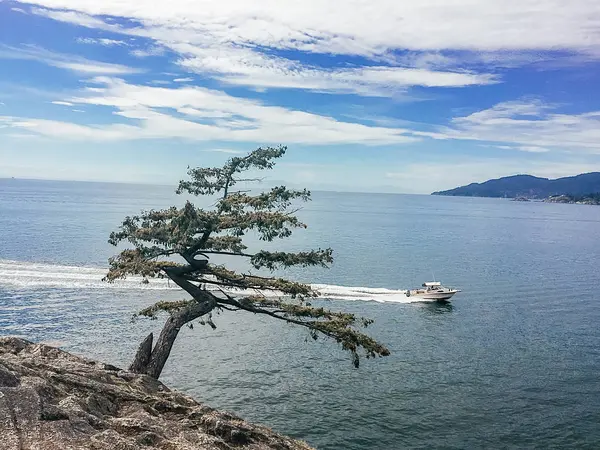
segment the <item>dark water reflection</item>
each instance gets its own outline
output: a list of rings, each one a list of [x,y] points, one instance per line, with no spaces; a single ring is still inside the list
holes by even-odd
[[[454,305],[450,302],[424,302],[419,305],[424,313],[432,315],[441,315],[451,313],[454,311]]]

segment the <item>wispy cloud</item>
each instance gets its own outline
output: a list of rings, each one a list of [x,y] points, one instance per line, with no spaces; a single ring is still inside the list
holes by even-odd
[[[90,37],[83,38],[79,37],[76,41],[82,44],[87,44],[107,46],[130,46],[127,42],[121,40],[117,40],[105,38],[88,38]]]
[[[536,153],[561,152],[581,152],[589,154],[600,154],[600,111],[577,114],[558,114],[554,112],[557,106],[530,99],[500,103],[490,108],[452,119],[449,125],[440,127],[429,125],[435,131],[422,131],[427,125],[407,121],[389,122],[379,127],[380,119],[372,126],[354,122],[344,122],[330,117],[274,106],[268,106],[259,101],[231,96],[221,91],[189,86],[173,88],[130,84],[116,78],[98,77],[81,95],[52,102],[59,105],[70,106],[89,104],[113,108],[113,114],[127,120],[126,124],[85,125],[34,119],[4,118],[5,125],[39,134],[69,139],[120,140],[178,138],[201,141],[211,140],[254,143],[345,144],[383,145],[408,143],[425,139],[479,141],[496,148],[518,152]]]
[[[171,48],[182,56],[178,63],[185,69],[201,74],[209,74],[223,82],[231,84],[262,88],[291,88],[333,93],[349,93],[372,96],[387,96],[412,86],[439,87],[457,87],[497,83],[497,76],[490,74],[480,74],[464,71],[438,71],[421,68],[378,66],[354,68],[323,68],[309,65],[283,58],[262,54],[250,48],[214,48],[185,44],[171,44]]]
[[[540,153],[549,151],[550,149],[568,151],[581,151],[600,154],[600,111],[594,111],[578,114],[561,114],[553,112],[558,106],[532,100],[501,102],[491,108],[475,112],[467,116],[453,118],[451,126],[440,128],[437,133],[431,133],[430,137],[441,139],[475,140],[511,144],[508,148],[527,152]]]
[[[37,15],[44,16],[59,21],[90,28],[96,28],[109,31],[119,32],[121,28],[113,24],[110,24],[89,14],[78,12],[76,8],[65,8],[65,10],[57,10],[42,8],[33,8],[30,12]],[[57,7],[55,6],[50,6],[50,8]]]
[[[489,145],[481,145],[481,147],[494,148],[502,149],[503,150],[520,151],[534,153],[546,153],[551,151],[550,149],[542,147],[536,146],[530,146],[508,145]]]
[[[219,148],[216,148],[212,149],[207,149],[203,151],[209,152],[213,152],[229,154],[242,154],[246,152],[244,152],[239,150],[229,149]]]
[[[179,138],[198,141],[216,140],[221,141],[260,143],[337,144],[359,143],[369,145],[397,144],[413,142],[418,139],[409,135],[411,131],[399,128],[372,127],[356,123],[339,121],[334,118],[275,106],[268,106],[258,101],[231,96],[223,92],[204,88],[187,86],[175,89],[170,88],[128,84],[122,80],[104,77],[93,80],[99,87],[88,88],[82,96],[69,98],[64,101],[78,105],[96,105],[114,108],[115,115],[129,120],[127,124],[87,125],[31,118],[0,117],[7,126],[54,138],[82,140],[121,140]]]
[[[27,11],[21,8],[16,7],[12,7],[11,10],[12,11],[24,14],[28,14]]]
[[[367,0],[357,0],[348,8],[323,8],[319,0],[308,0],[294,5],[253,3],[236,0],[206,3],[196,9],[184,0],[175,0],[161,4],[116,0],[107,0],[100,5],[72,0],[31,0],[39,6],[33,12],[58,20],[100,30],[152,39],[157,46],[133,50],[132,55],[139,57],[162,55],[166,48],[179,56],[177,63],[186,70],[213,77],[225,83],[246,86],[259,91],[267,89],[299,89],[338,94],[355,94],[365,96],[394,96],[413,86],[434,87],[461,87],[497,83],[502,79],[495,69],[531,64],[555,63],[559,59],[573,62],[575,57],[600,59],[600,29],[594,25],[600,17],[593,0],[566,3],[561,0],[548,0],[541,8],[538,0],[514,1],[509,8],[493,2],[472,2],[468,0],[440,3],[436,0],[399,3],[393,0],[382,0],[374,4]],[[276,55],[281,51],[295,51],[299,55],[310,54],[361,56],[376,62],[352,67],[339,67],[334,64],[323,67]],[[100,19],[102,14],[134,21],[135,26],[120,26]]]
[[[125,0],[106,0],[100,4],[75,0],[29,0],[34,4],[50,9],[47,15],[70,11],[89,16],[106,15],[136,19],[160,36],[170,30],[170,37],[180,35],[179,41],[196,42],[204,36],[216,42],[231,42],[238,45],[252,44],[281,49],[296,49],[308,52],[365,55],[384,55],[394,49],[430,51],[448,49],[486,51],[567,49],[585,51],[599,43],[600,31],[594,26],[599,14],[595,0],[580,0],[566,3],[561,0],[546,0],[542,6],[538,0],[523,0],[511,3],[509,7],[503,3],[462,0],[441,3],[435,0],[425,0],[418,2],[398,2],[394,0],[381,0],[376,3],[366,0],[355,0],[350,8],[324,8],[320,0],[308,0],[291,5],[285,2],[267,4],[237,0],[210,2],[194,9],[186,0],[176,0],[160,3]],[[76,20],[63,15],[63,19]]]
[[[95,74],[122,75],[142,72],[141,70],[117,64],[94,61],[78,56],[53,52],[37,46],[29,45],[25,45],[18,47],[0,44],[0,59],[16,59],[37,61],[51,66],[76,72],[86,74]]]
[[[459,87],[497,83],[497,77],[490,74],[482,74],[432,71],[424,69],[389,67],[374,67],[355,69],[322,69],[300,65],[285,67],[274,67],[275,61],[271,61],[269,68],[262,64],[252,66],[247,63],[240,65],[233,59],[222,58],[219,62],[221,68],[209,67],[197,58],[180,60],[181,66],[198,73],[212,73],[215,78],[229,84],[263,88],[290,88],[332,93],[350,93],[367,96],[388,96],[414,86],[435,87]]]
[[[259,90],[272,88],[301,89],[327,93],[356,94],[364,96],[389,96],[401,93],[411,86],[438,87],[460,87],[495,83],[499,81],[498,76],[490,73],[470,71],[455,67],[450,70],[431,69],[432,61],[440,62],[449,58],[431,55],[402,60],[396,59],[394,65],[347,68],[323,67],[307,65],[299,61],[275,56],[261,48],[294,49],[303,52],[341,53],[371,57],[377,61],[395,59],[383,57],[393,47],[369,50],[354,48],[355,40],[364,36],[330,38],[325,35],[320,39],[306,35],[302,28],[295,29],[277,24],[274,30],[267,35],[257,33],[255,20],[249,17],[240,20],[249,22],[236,25],[233,16],[231,25],[214,24],[210,15],[199,14],[193,9],[183,22],[171,13],[161,18],[154,15],[147,18],[145,8],[134,9],[135,14],[127,16],[141,22],[142,26],[124,28],[111,23],[98,24],[96,16],[88,15],[99,13],[86,8],[80,8],[67,2],[63,7],[75,9],[68,14],[63,11],[36,9],[36,13],[55,19],[88,27],[130,35],[153,39],[158,46],[131,51],[134,56],[145,57],[163,53],[165,48],[179,55],[178,64],[186,70],[213,77],[225,83],[246,86]],[[108,14],[120,15],[116,10]],[[332,48],[325,48],[328,41]],[[109,7],[119,10],[115,4]]]
[[[534,153],[546,153],[550,151],[548,148],[541,147],[537,146],[519,146],[518,149],[522,151]]]
[[[190,82],[194,81],[194,78],[188,77],[184,78],[176,78],[172,80],[175,82],[181,83]]]
[[[51,103],[56,105],[67,106],[74,106],[74,104],[70,102],[62,101],[52,101]]]
[[[153,46],[144,48],[132,50],[130,54],[138,58],[146,58],[156,56],[160,56],[164,55],[166,51],[164,47],[160,46]]]

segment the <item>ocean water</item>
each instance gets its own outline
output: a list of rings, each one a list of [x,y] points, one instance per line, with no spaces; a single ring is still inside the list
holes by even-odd
[[[353,369],[350,359],[335,343],[324,340],[313,342],[302,329],[245,313],[224,313],[215,317],[217,331],[200,325],[182,331],[164,373],[163,382],[193,395],[199,400],[305,440],[319,449],[488,448],[600,448],[600,283],[597,276],[600,253],[600,208],[591,206],[512,202],[501,199],[455,198],[424,196],[316,192],[300,214],[310,227],[281,245],[286,249],[333,246],[336,262],[330,270],[291,271],[284,275],[318,285],[324,297],[319,302],[333,309],[345,309],[376,320],[368,332],[391,348],[390,357],[362,361],[360,369]],[[158,300],[183,298],[181,293],[166,282],[142,285],[135,279],[109,285],[101,281],[109,258],[116,250],[107,243],[108,235],[126,215],[183,201],[169,187],[44,181],[0,180],[0,335],[18,335],[36,341],[50,342],[72,352],[126,366],[140,341],[150,331],[159,331],[161,321],[131,320],[133,312]],[[463,290],[448,304],[417,302],[401,291],[434,278]]]

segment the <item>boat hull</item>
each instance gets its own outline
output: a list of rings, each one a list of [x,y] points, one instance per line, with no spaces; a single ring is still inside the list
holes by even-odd
[[[409,297],[414,298],[426,300],[447,301],[459,291],[457,290],[449,290],[445,291],[432,291],[428,292],[410,291]]]

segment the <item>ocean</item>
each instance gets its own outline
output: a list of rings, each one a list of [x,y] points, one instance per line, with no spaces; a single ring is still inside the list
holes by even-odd
[[[245,313],[227,312],[214,317],[217,330],[199,325],[182,331],[161,380],[207,404],[304,440],[319,449],[490,448],[600,448],[600,283],[597,276],[600,253],[600,207],[488,199],[407,195],[317,192],[298,214],[310,226],[276,247],[288,250],[332,246],[336,260],[331,269],[290,270],[283,275],[317,285],[324,296],[315,303],[356,313],[376,320],[367,331],[390,348],[390,357],[362,361],[359,369],[353,368],[350,358],[333,341],[309,339],[306,330]],[[102,281],[109,257],[117,251],[107,243],[108,236],[126,215],[183,202],[172,187],[6,179],[0,181],[0,335],[17,335],[35,341],[49,342],[71,352],[126,367],[147,332],[160,330],[161,321],[131,320],[134,312],[159,300],[184,298],[182,293],[164,281],[142,286],[137,279],[111,284]],[[420,302],[403,294],[403,290],[434,279],[462,290],[447,304]]]

